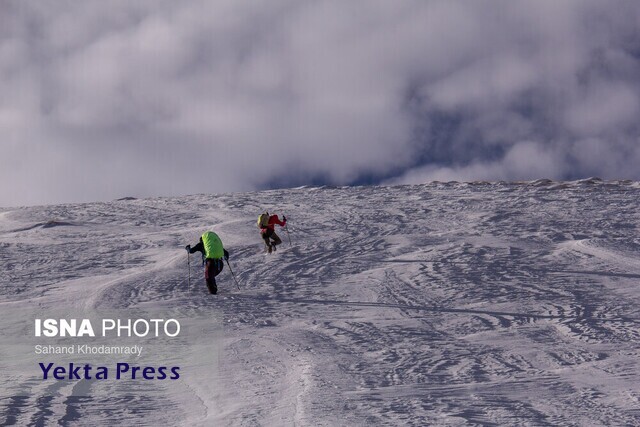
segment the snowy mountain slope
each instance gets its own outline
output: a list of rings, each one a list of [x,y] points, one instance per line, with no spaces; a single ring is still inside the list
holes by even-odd
[[[34,376],[38,371],[13,372],[0,395],[4,421],[9,424],[236,425],[640,425],[640,244],[639,184],[630,182],[603,182],[595,179],[566,183],[543,181],[524,183],[437,183],[419,186],[299,189],[233,194],[21,208],[0,213],[0,253],[3,265],[0,290],[5,335],[14,340],[21,323],[33,321],[27,314],[53,306],[64,310],[172,308],[184,313],[211,314],[211,325],[218,332],[204,333],[203,362],[194,365],[195,372],[172,385],[142,385],[119,394],[113,384],[92,385],[83,398],[70,398],[82,383],[45,383]],[[207,228],[217,232],[231,253],[231,265],[241,285],[238,291],[227,267],[218,278],[220,295],[207,295],[198,258],[192,255],[190,288],[184,244],[193,244]],[[278,231],[285,244],[274,254],[265,256],[255,224],[256,216],[265,208],[289,217],[292,247],[284,230]]]

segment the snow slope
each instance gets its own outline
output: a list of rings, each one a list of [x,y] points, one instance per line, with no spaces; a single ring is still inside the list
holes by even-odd
[[[200,334],[202,342],[215,342],[212,352],[202,349],[203,362],[195,367],[197,375],[184,376],[175,386],[155,385],[116,394],[109,385],[93,386],[83,398],[71,398],[79,383],[40,381],[35,370],[8,374],[0,395],[0,422],[21,425],[429,425],[640,425],[640,212],[640,186],[634,182],[608,182],[593,179],[573,182],[481,183],[435,183],[417,186],[302,189],[8,209],[0,213],[1,299],[5,339],[15,340],[22,322],[32,322],[32,315],[18,316],[51,306],[66,310],[99,309],[171,308],[211,315],[214,332]],[[193,244],[207,228],[217,232],[231,253],[231,265],[241,284],[237,290],[227,267],[218,278],[220,295],[207,295],[198,259],[192,256],[190,289],[184,245]],[[291,246],[282,230],[283,246],[271,257],[264,254],[254,221],[264,208],[288,215]]]

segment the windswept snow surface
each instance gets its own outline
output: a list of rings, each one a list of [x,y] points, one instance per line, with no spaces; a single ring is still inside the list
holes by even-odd
[[[22,208],[0,212],[1,309],[58,306],[72,311],[77,307],[134,310],[141,307],[176,307],[186,312],[210,309],[221,314],[210,319],[219,330],[220,353],[197,368],[204,375],[185,375],[172,386],[161,385],[123,394],[109,393],[109,384],[94,386],[85,399],[71,399],[69,381],[56,385],[38,378],[38,371],[5,374],[1,393],[2,415],[6,424],[157,425],[532,425],[640,425],[640,186],[634,182],[606,182],[594,179],[573,182],[481,183],[435,183],[418,186],[302,189]],[[227,267],[218,278],[219,296],[207,295],[198,258],[192,256],[190,289],[184,245],[194,243],[208,228],[218,233],[231,253],[231,265],[241,285],[238,291]],[[291,247],[285,230],[277,231],[285,243],[274,255],[264,255],[255,222],[262,209],[288,216]],[[34,321],[13,317],[8,324]],[[202,332],[202,342],[215,339]],[[204,379],[211,372],[215,382]]]

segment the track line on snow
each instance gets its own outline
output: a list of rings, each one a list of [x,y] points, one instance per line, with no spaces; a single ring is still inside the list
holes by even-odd
[[[609,318],[582,316],[568,316],[510,312],[472,309],[458,309],[433,306],[431,307],[359,301],[343,301],[333,300],[278,298],[254,296],[238,294],[234,298],[243,299],[250,299],[262,302],[273,302],[312,305],[330,305],[360,307],[369,307],[385,309],[395,309],[421,311],[436,313],[446,313],[472,315],[486,315],[500,317],[507,317],[542,320],[559,320],[565,322],[574,322],[586,320],[605,323],[609,322],[616,323],[640,323],[640,319],[621,317],[613,318]]]

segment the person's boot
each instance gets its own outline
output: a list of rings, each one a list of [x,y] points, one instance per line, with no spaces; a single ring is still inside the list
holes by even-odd
[[[217,294],[217,285],[215,279],[211,279],[208,283],[207,281],[207,286],[210,293],[211,294]]]
[[[272,253],[273,247],[274,246],[270,245],[268,247],[268,253]]]

